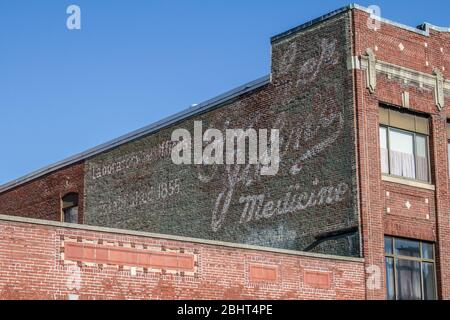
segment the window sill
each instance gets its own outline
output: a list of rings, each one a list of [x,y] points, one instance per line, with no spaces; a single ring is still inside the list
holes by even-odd
[[[382,177],[382,181],[390,182],[404,185],[428,190],[435,191],[435,186],[431,184],[417,181],[410,180],[398,177],[383,175]]]

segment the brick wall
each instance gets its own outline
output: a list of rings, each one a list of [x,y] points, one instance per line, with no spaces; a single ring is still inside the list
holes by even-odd
[[[85,171],[85,224],[104,226],[295,250],[350,256],[360,256],[358,225],[357,194],[354,141],[354,120],[351,72],[347,68],[347,60],[351,53],[350,14],[346,12],[314,26],[276,37],[272,41],[272,79],[270,83],[217,108],[195,116],[86,160]],[[193,135],[194,121],[203,121],[203,131],[217,129],[224,133],[226,129],[278,129],[280,133],[280,168],[275,176],[262,176],[258,165],[174,165],[171,159],[171,134],[176,129],[186,129]],[[341,238],[326,239],[328,235],[342,233]]]
[[[48,220],[61,221],[62,208],[61,203],[62,197],[69,193],[79,193],[79,222],[83,223],[84,201],[84,163],[78,163],[54,172],[16,187],[0,194],[0,214],[4,214],[16,216],[29,217]]]
[[[368,48],[372,49],[377,61],[430,76],[438,69],[446,79],[450,79],[450,33],[431,30],[428,36],[382,21],[377,31],[368,27],[368,14],[361,10],[351,10],[298,32],[294,31],[272,41],[272,82],[228,104],[199,117],[212,127],[225,128],[229,119],[235,127],[249,125],[244,122],[258,114],[258,127],[284,124],[274,120],[279,115],[285,123],[285,142],[298,134],[304,144],[297,147],[286,160],[280,179],[269,181],[252,180],[250,171],[236,171],[237,183],[232,191],[242,197],[263,194],[279,200],[295,181],[300,181],[300,190],[307,191],[345,181],[352,190],[341,204],[300,213],[293,220],[257,221],[246,226],[232,227],[233,223],[239,220],[243,205],[238,197],[231,203],[222,235],[205,229],[211,226],[211,216],[217,196],[230,190],[223,186],[226,177],[218,175],[207,184],[198,184],[196,168],[172,169],[168,163],[170,130],[133,142],[89,160],[85,167],[81,164],[56,172],[0,195],[0,213],[56,220],[60,218],[60,198],[66,192],[77,192],[86,197],[89,211],[88,222],[93,224],[182,235],[188,232],[199,237],[299,250],[325,232],[359,225],[361,218],[362,249],[369,282],[373,277],[371,270],[381,270],[381,285],[370,286],[365,296],[369,299],[385,299],[383,237],[387,235],[435,242],[437,250],[438,284],[440,298],[450,299],[450,191],[447,154],[447,120],[450,116],[450,93],[446,91],[442,112],[437,108],[434,89],[430,85],[377,71],[375,92],[369,92],[365,70],[356,65],[352,73],[347,69],[346,58],[365,56]],[[182,248],[186,252],[195,249],[200,260],[203,278],[173,276],[169,274],[127,276],[128,268],[104,274],[93,266],[82,267],[81,273],[88,283],[94,283],[98,291],[78,292],[83,297],[99,297],[103,287],[88,276],[100,275],[112,291],[117,290],[115,283],[134,291],[142,285],[135,280],[142,276],[151,288],[156,288],[152,297],[182,297],[186,288],[210,298],[216,288],[218,297],[261,297],[325,298],[346,296],[348,288],[353,287],[360,299],[360,286],[352,281],[346,268],[355,264],[338,260],[310,258],[183,243],[148,238],[139,242]],[[383,180],[381,175],[379,145],[379,103],[403,107],[403,92],[409,93],[409,110],[430,116],[430,153],[432,184],[426,188]],[[81,256],[90,261],[93,255],[111,255],[122,261],[124,255],[139,261],[141,252],[119,252],[97,247],[99,238],[115,243],[123,242],[130,246],[135,240],[118,241],[126,236],[54,227],[9,223],[4,223],[3,230],[24,230],[28,228],[43,238],[34,242],[36,246],[48,235],[54,242],[45,244],[37,253],[61,250],[61,242],[74,242],[81,234],[81,243],[92,240],[91,247],[81,252],[76,244],[69,247],[69,256]],[[305,155],[333,135],[334,126],[323,128],[310,125],[336,120],[336,113],[344,119],[337,142],[305,163],[301,176],[288,176],[297,156]],[[355,243],[349,238],[339,242],[330,241],[315,248],[318,253],[360,254],[353,250]],[[149,203],[150,180],[159,189],[161,180],[174,190],[169,197],[158,203]],[[12,292],[13,284],[22,282],[19,274],[14,274],[14,267],[9,267],[8,284],[2,292]],[[191,261],[178,250],[170,260],[173,265],[190,266]],[[40,294],[64,299],[70,291],[61,289]],[[28,257],[19,251],[18,255],[10,254],[9,262]],[[253,287],[262,278],[267,278],[271,284]],[[10,237],[18,247],[28,239]],[[357,283],[362,273],[361,264],[357,264]],[[339,286],[334,281],[340,276],[347,277]],[[65,280],[62,274],[57,279],[59,289]],[[320,292],[316,290],[334,285],[335,289]],[[290,290],[280,291],[280,280]],[[137,156],[152,161],[134,162]],[[33,264],[29,261],[25,269],[32,270]],[[185,193],[174,192],[181,186]],[[159,260],[157,255],[146,264]],[[304,282],[315,284],[312,290]],[[218,277],[217,272],[230,276]],[[183,176],[182,182],[173,180]],[[130,165],[133,170],[122,170]],[[1,234],[2,241],[9,239]]]
[[[54,220],[61,220],[60,199],[66,192],[78,192],[80,196],[80,222],[94,225],[186,236],[287,249],[350,256],[360,256],[359,221],[357,198],[355,138],[352,86],[352,75],[346,64],[351,52],[350,12],[344,12],[318,24],[289,32],[272,40],[272,82],[214,109],[87,159],[84,163],[60,170],[0,194],[0,213]],[[276,176],[261,176],[258,166],[175,166],[171,160],[171,134],[176,127],[192,130],[194,120],[202,120],[205,129],[214,128],[224,131],[229,128],[280,129],[281,166]]]
[[[375,265],[384,270],[384,255],[383,236],[388,235],[435,242],[438,252],[438,277],[440,298],[449,299],[450,278],[449,249],[449,223],[448,178],[446,122],[450,114],[450,100],[446,96],[444,109],[440,112],[436,105],[434,88],[402,77],[390,76],[377,71],[376,91],[371,94],[367,88],[366,70],[354,70],[357,117],[360,190],[364,254],[367,266]],[[409,110],[429,115],[431,128],[430,143],[430,152],[433,190],[397,183],[382,181],[379,146],[379,103],[385,103],[403,107],[402,92],[409,92]],[[434,68],[439,69],[447,80],[450,76],[450,33],[439,32],[431,30],[428,36],[389,24],[382,22],[377,30],[370,29],[367,23],[369,16],[365,11],[353,10],[354,43],[354,55],[360,57],[366,54],[366,49],[371,47],[377,60],[432,75]],[[379,289],[368,290],[367,295],[369,299],[385,299],[384,274],[383,284]]]
[[[315,257],[255,250],[165,239],[147,235],[132,235],[125,232],[115,233],[112,229],[107,232],[93,230],[88,227],[69,228],[60,223],[51,223],[13,218],[0,217],[0,299],[69,299],[71,295],[80,299],[364,299],[365,294],[363,262],[355,259]]]

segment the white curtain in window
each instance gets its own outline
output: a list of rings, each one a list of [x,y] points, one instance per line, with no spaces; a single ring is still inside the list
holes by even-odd
[[[387,143],[387,129],[383,127],[380,127],[380,145],[381,169],[382,173],[387,174],[389,174],[389,163]]]
[[[415,170],[414,143],[414,135],[410,133],[405,132],[392,129],[389,131],[390,153],[390,173],[394,175],[407,178],[414,179],[416,178]]]
[[[381,149],[381,154],[380,152],[381,158],[381,167],[382,173],[387,174],[389,174],[389,170],[388,153],[388,149],[382,148]]]
[[[394,151],[391,150],[390,156],[391,174],[398,176],[415,179],[415,162],[414,155],[412,154]]]

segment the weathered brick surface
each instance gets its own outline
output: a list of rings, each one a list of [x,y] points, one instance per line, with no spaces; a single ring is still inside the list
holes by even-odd
[[[55,226],[50,226],[0,220],[0,299],[69,299],[69,294],[77,295],[79,299],[364,299],[365,295],[363,262],[359,262],[308,257],[240,249],[138,236],[71,229]],[[107,258],[101,257],[97,263],[90,258],[88,262],[71,260],[64,255],[67,244],[85,244],[87,248],[94,243],[98,246],[116,249],[127,248],[127,251],[152,252],[169,257],[159,263],[159,268],[144,268],[130,260],[127,265],[117,265],[115,259],[106,264]],[[192,273],[174,268],[170,258],[175,254],[195,257],[195,269]]]
[[[59,170],[0,194],[0,214],[36,218],[48,220],[61,221],[62,215],[62,209],[61,200],[66,194],[74,192],[79,194],[79,222],[83,223],[84,201],[84,163],[79,163]]]
[[[351,71],[347,69],[346,63],[351,51],[350,14],[344,13],[320,24],[272,41],[272,82],[264,87],[241,97],[236,101],[116,148],[86,161],[85,190],[85,224],[105,226],[288,249],[359,257],[358,213],[356,199],[356,181],[354,139],[354,121]],[[225,133],[225,129],[280,129],[281,166],[277,176],[260,176],[259,166],[232,165],[202,166],[172,164],[171,157],[171,134],[177,128],[188,129],[192,134],[194,121],[203,120],[203,130],[214,128]],[[349,235],[322,242],[315,246],[315,242],[331,233],[347,231],[352,228],[353,232]]]

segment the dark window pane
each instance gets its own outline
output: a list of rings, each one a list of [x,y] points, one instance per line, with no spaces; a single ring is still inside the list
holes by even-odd
[[[78,223],[78,207],[74,207],[70,208],[64,209],[64,222],[71,223]]]
[[[66,195],[62,198],[63,209],[64,207],[64,209],[68,208],[78,206],[78,194],[76,193],[70,193]]]
[[[385,245],[385,253],[388,254],[393,254],[393,249],[392,238],[390,237],[385,237],[384,243]]]
[[[387,300],[395,300],[395,286],[394,271],[394,267],[393,258],[386,258],[386,274],[387,294]]]
[[[423,271],[424,300],[436,300],[436,289],[435,285],[436,285],[435,277],[434,264],[432,263],[423,263],[422,267],[423,267],[422,273]]]
[[[430,259],[430,260],[434,259],[434,248],[433,244],[424,242],[422,242],[422,258],[425,259]]]
[[[395,239],[395,249],[396,255],[414,257],[420,258],[421,255],[420,250],[420,243],[421,242],[402,239]]]
[[[420,262],[405,260],[397,260],[396,266],[397,270],[397,275],[398,283],[397,281],[398,299],[401,300],[422,300],[421,289],[421,277]]]

